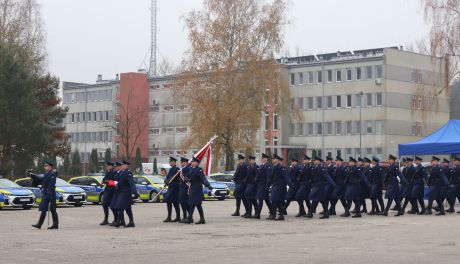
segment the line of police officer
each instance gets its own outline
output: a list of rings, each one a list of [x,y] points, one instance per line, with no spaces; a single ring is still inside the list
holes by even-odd
[[[439,164],[440,158],[433,156],[428,171],[421,163],[423,159],[419,157],[403,159],[401,171],[395,157],[389,154],[387,172],[380,165],[380,160],[374,156],[371,160],[367,158],[349,158],[348,166],[343,166],[343,159],[337,155],[334,165],[332,157],[327,157],[325,162],[319,157],[315,157],[312,163],[310,157],[304,155],[301,166],[296,158],[291,159],[289,169],[282,164],[283,158],[275,154],[272,159],[273,167],[268,163],[269,155],[262,154],[261,165],[257,165],[254,156],[249,156],[246,164],[244,155],[238,155],[238,161],[234,176],[235,187],[236,209],[232,216],[239,216],[242,201],[246,212],[241,217],[260,219],[261,211],[265,202],[269,210],[268,220],[284,220],[288,206],[295,200],[298,204],[299,210],[296,217],[314,218],[318,204],[322,205],[321,219],[327,219],[331,215],[336,215],[336,206],[339,200],[345,210],[341,217],[361,217],[363,214],[388,216],[391,205],[395,204],[394,210],[398,211],[395,216],[404,215],[406,207],[410,204],[412,208],[407,213],[412,214],[432,214],[433,201],[437,202],[437,216],[446,214],[442,203],[447,200],[450,207],[447,212],[455,212],[454,207],[456,200],[460,200],[460,158],[454,157],[454,167],[449,169],[449,161],[444,159],[442,168]],[[429,186],[428,203],[426,208],[424,201],[424,191],[425,183]],[[371,209],[368,213],[366,205],[367,198],[371,200]],[[387,200],[386,206],[383,199],[384,184],[386,188],[385,196]]]

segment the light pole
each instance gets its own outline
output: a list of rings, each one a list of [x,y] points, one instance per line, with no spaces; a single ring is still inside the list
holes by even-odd
[[[359,140],[360,154],[361,158],[363,156],[362,151],[362,118],[362,107],[363,101],[362,99],[363,93],[362,90],[359,94],[360,101],[359,110],[359,120],[360,118],[359,125]]]
[[[321,71],[322,89],[322,95],[321,99],[322,113],[322,131],[321,129],[322,135],[322,145],[321,156],[324,155],[325,151],[325,137],[324,139],[325,133],[325,125],[324,127],[325,120],[325,116],[324,103],[323,101],[325,93],[325,89],[324,66],[324,62],[322,58],[321,63]]]

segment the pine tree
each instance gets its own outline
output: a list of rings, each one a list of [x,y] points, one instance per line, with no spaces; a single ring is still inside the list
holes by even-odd
[[[142,162],[141,149],[138,147],[136,150],[136,154],[135,158],[136,156],[135,163],[135,171],[137,171],[137,172],[142,170]]]
[[[156,157],[155,159],[154,157],[153,166],[153,174],[158,174],[157,161]]]
[[[79,151],[77,150],[79,149],[74,149],[76,150],[72,153],[71,164],[71,171],[70,175],[73,176],[81,176],[82,172],[82,163]]]
[[[105,160],[107,161],[111,161],[112,159],[111,149],[109,148],[107,148],[105,152]]]
[[[96,173],[98,170],[98,156],[97,149],[92,149],[90,156],[89,165],[89,172],[94,173]]]

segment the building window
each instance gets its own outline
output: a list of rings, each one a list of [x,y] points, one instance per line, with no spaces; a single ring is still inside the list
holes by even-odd
[[[322,71],[317,71],[317,83],[322,83],[323,82],[322,78],[323,79]]]
[[[327,107],[328,109],[332,108],[332,96],[328,96],[326,97]]]
[[[375,133],[381,135],[379,134],[383,134],[383,121],[379,120],[375,121]]]
[[[345,149],[346,157],[344,158],[349,159],[352,155],[352,149],[351,148],[347,148]]]
[[[167,128],[162,128],[162,133],[166,133],[170,134],[174,133],[174,128],[172,127],[165,127]]]
[[[341,108],[342,107],[341,100],[341,96],[339,95],[337,96],[336,97],[336,106],[337,108]]]
[[[326,125],[326,131],[327,135],[332,135],[333,131],[333,124],[331,122],[327,122]]]
[[[378,159],[382,159],[382,148],[376,148],[376,156]]]
[[[71,116],[71,122],[74,123],[75,121],[75,114],[72,113]]]
[[[318,109],[322,109],[323,105],[322,107],[322,97],[317,97],[317,107]]]
[[[415,69],[414,71],[413,69],[412,76],[412,81],[416,83],[422,83],[423,81],[423,75],[421,71],[422,70],[419,70]]]
[[[351,81],[352,79],[352,69],[347,69],[347,81]]]
[[[366,148],[366,157],[371,158],[372,156],[372,148]]]
[[[362,78],[362,71],[361,67],[357,67],[356,70],[356,80],[361,80]]]
[[[313,72],[308,72],[308,83],[311,84],[314,82],[314,76]]]
[[[356,133],[361,134],[362,133],[361,122],[362,121],[356,121]]]
[[[383,98],[382,93],[376,93],[376,105],[378,106],[382,106],[383,104]]]
[[[377,65],[376,68],[376,78],[382,78],[382,65]]]
[[[361,149],[359,148],[357,148],[355,149],[356,157],[360,157],[361,155]]]
[[[341,75],[342,71],[339,69],[337,70],[336,71],[336,82],[341,82],[342,80]]]
[[[290,84],[291,86],[295,85],[295,75],[296,74],[292,73],[290,75]]]
[[[313,123],[308,123],[307,125],[307,129],[308,131],[307,132],[308,136],[312,136],[313,134]]]
[[[346,134],[351,134],[352,132],[352,121],[347,121],[346,124]]]
[[[274,130],[278,130],[278,115],[279,114],[275,113],[273,115],[273,128]]]
[[[357,94],[356,97],[356,107],[361,107],[362,105],[362,99],[363,101],[362,97],[364,97],[360,94]]]
[[[164,107],[163,105],[163,110],[169,112],[170,111],[174,111],[174,105],[165,105]]]
[[[93,121],[96,122],[97,120],[97,112],[93,112],[92,115],[93,113]]]
[[[307,104],[308,102],[307,108],[308,110],[312,110],[313,108],[313,97],[308,97],[307,100]]]
[[[366,96],[366,104],[367,106],[371,106],[373,105],[372,98],[372,93],[367,93]]]
[[[299,123],[298,126],[298,134],[299,136],[303,136],[304,132],[303,134],[304,131],[303,128],[304,130],[304,126],[303,123]]]
[[[298,101],[298,107],[299,109],[303,109],[304,104],[303,99],[305,99],[301,97],[297,99]]]
[[[268,130],[269,128],[269,122],[270,124],[269,119],[269,115],[267,112],[265,115],[265,130]]]
[[[332,70],[328,70],[327,73],[327,82],[330,82],[328,83],[332,82]]]
[[[342,156],[342,152],[341,149],[337,149],[336,152],[336,156],[341,157]]]
[[[302,85],[304,81],[304,77],[303,73],[299,73],[298,76],[299,80],[298,78],[298,85]]]
[[[323,131],[322,127],[322,123],[317,123],[317,127],[316,125],[317,129],[317,135],[322,135],[322,129]]]
[[[374,132],[373,121],[366,121],[366,133],[369,134],[373,134]]]
[[[176,129],[176,133],[183,134],[187,133],[188,132],[188,128],[186,127],[177,127]]]
[[[291,123],[290,126],[290,136],[294,136],[295,134],[295,124]]]
[[[372,66],[366,66],[366,78],[369,79],[367,80],[372,79]]]
[[[75,120],[76,118],[76,122],[80,122],[80,113],[76,113],[75,116],[76,116]]]
[[[351,108],[352,106],[352,96],[350,95],[346,95],[346,106],[347,108]]]
[[[109,121],[109,111],[105,111],[105,121]]]
[[[341,135],[342,133],[342,123],[340,122],[336,122],[335,125],[336,129],[336,133],[337,135]]]
[[[178,112],[180,112],[185,111],[189,109],[189,106],[186,104],[181,104],[176,106]]]
[[[415,136],[422,136],[422,127],[420,122],[415,122],[414,124],[413,122],[412,129],[412,135]]]

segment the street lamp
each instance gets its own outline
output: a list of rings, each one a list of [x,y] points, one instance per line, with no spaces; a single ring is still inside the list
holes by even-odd
[[[360,154],[361,158],[363,156],[362,151],[362,118],[362,106],[363,102],[362,98],[363,94],[362,90],[359,94],[360,101],[359,108],[359,141]]]

